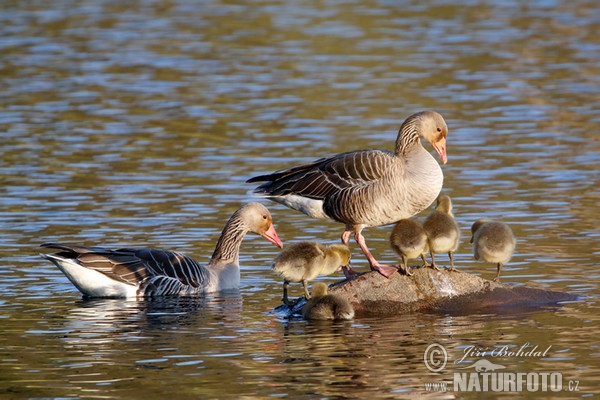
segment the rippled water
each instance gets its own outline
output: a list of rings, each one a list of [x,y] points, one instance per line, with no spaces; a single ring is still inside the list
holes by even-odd
[[[172,1],[6,2],[0,11],[0,142],[2,181],[0,192],[0,395],[4,398],[163,398],[176,392],[178,398],[302,397],[323,398],[398,398],[437,394],[425,391],[426,382],[451,382],[458,367],[451,362],[440,374],[428,371],[423,362],[424,351],[431,342],[445,345],[451,361],[459,359],[467,348],[518,348],[528,343],[550,351],[543,357],[487,357],[512,372],[561,372],[565,383],[578,382],[577,392],[563,391],[549,395],[575,397],[599,394],[600,346],[597,336],[599,322],[598,225],[600,143],[597,132],[600,97],[600,11],[595,1],[465,1],[460,6],[447,1],[215,2]],[[239,205],[249,200],[246,178],[337,152],[363,148],[392,148],[397,129],[406,116],[421,109],[435,109],[444,115],[450,129],[444,191],[453,197],[455,214],[464,233],[456,258],[458,269],[491,278],[495,267],[473,262],[468,241],[470,224],[482,215],[510,222],[518,238],[517,252],[502,273],[504,283],[577,293],[583,300],[554,309],[496,315],[412,315],[329,324],[287,321],[270,311],[280,303],[280,282],[268,268],[278,250],[267,242],[249,236],[241,249],[242,285],[240,291],[191,300],[144,302],[112,300],[84,301],[60,271],[39,257],[39,244],[50,241],[117,246],[144,245],[178,250],[207,261],[224,222]],[[337,242],[342,226],[313,220],[274,204],[268,204],[284,243],[310,238]],[[382,259],[394,259],[387,243],[389,227],[365,230],[370,247]],[[355,247],[355,267],[368,267]],[[450,393],[446,397],[476,397],[475,392]]]

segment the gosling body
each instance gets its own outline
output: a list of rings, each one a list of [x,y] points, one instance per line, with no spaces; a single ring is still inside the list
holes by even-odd
[[[439,270],[435,262],[435,253],[447,253],[449,257],[451,267],[450,270],[455,271],[453,260],[453,255],[458,247],[460,236],[460,230],[456,221],[452,213],[452,202],[450,197],[446,195],[440,195],[437,200],[436,208],[426,219],[423,226],[428,238],[429,251],[431,256],[432,268]]]
[[[499,282],[502,266],[510,261],[514,252],[516,245],[516,240],[511,228],[506,223],[481,219],[473,224],[471,228],[472,236],[470,241],[473,245],[474,260],[478,260],[497,264],[497,273],[493,281]]]
[[[286,247],[274,260],[272,265],[272,269],[284,278],[283,293],[283,303],[290,304],[287,294],[288,286],[290,282],[301,282],[304,288],[305,298],[309,299],[310,297],[307,287],[307,282],[312,281],[320,275],[329,275],[343,268],[350,268],[351,253],[347,245],[341,244],[335,244],[325,245],[315,242],[306,241],[292,244]]]
[[[322,282],[316,282],[313,286],[313,291],[312,296],[303,307],[302,312],[303,318],[307,320],[350,320],[354,318],[354,309],[348,300],[343,296],[335,294],[328,294],[328,288],[326,284]]]
[[[428,266],[425,255],[428,250],[428,239],[422,224],[419,221],[411,219],[402,219],[396,223],[390,236],[390,246],[401,258],[402,262],[401,267],[406,275],[412,276],[413,274],[407,264],[407,260],[421,257],[423,261],[423,268]]]

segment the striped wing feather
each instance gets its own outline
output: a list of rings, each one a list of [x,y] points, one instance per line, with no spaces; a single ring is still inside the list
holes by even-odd
[[[133,285],[140,285],[140,291],[146,291],[146,295],[156,294],[161,295],[177,294],[184,290],[192,292],[194,288],[201,288],[208,278],[207,270],[196,261],[189,257],[177,252],[145,248],[141,249],[131,249],[125,248],[114,250],[107,249],[100,247],[88,247],[68,246],[50,243],[43,246],[63,250],[56,255],[75,260],[84,267],[96,270],[116,280]],[[148,293],[148,290],[154,290],[154,293]]]
[[[345,190],[357,190],[373,184],[384,176],[393,162],[393,153],[380,150],[363,150],[344,153],[328,158],[321,159],[309,164],[273,173],[252,178],[248,182],[254,182],[267,181],[256,189],[256,193],[264,193],[274,196],[284,196],[288,194],[294,194],[314,199],[325,199]]]

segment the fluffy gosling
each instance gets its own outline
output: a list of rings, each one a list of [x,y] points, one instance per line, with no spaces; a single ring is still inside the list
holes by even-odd
[[[322,282],[316,282],[313,286],[312,296],[307,302],[302,309],[302,315],[305,320],[350,320],[354,318],[354,309],[348,300],[344,297],[334,294],[328,294],[328,288],[326,284]]]
[[[315,242],[304,241],[289,245],[273,260],[272,269],[284,278],[283,291],[283,303],[289,305],[292,303],[288,300],[287,290],[290,282],[301,282],[304,288],[305,298],[310,300],[310,296],[307,287],[307,282],[313,280],[320,275],[329,275],[343,268],[350,268],[351,253],[347,245],[339,244],[335,244],[325,245]]]
[[[428,239],[422,224],[419,221],[411,219],[402,219],[396,223],[390,236],[390,243],[391,247],[401,258],[402,262],[401,266],[405,274],[411,276],[415,274],[409,270],[407,263],[408,259],[413,259],[421,256],[424,268],[428,266],[425,255],[428,250]]]
[[[497,273],[493,281],[499,282],[502,265],[506,264],[512,257],[516,244],[516,239],[510,227],[506,223],[481,219],[475,222],[471,228],[472,236],[470,241],[473,245],[474,259],[492,263],[497,263]]]
[[[456,221],[452,213],[452,202],[450,197],[446,195],[440,195],[437,200],[436,209],[426,219],[423,225],[428,238],[429,249],[431,256],[432,268],[439,270],[435,262],[434,253],[448,253],[451,267],[450,270],[455,271],[453,260],[453,254],[458,247],[460,236],[460,230]]]

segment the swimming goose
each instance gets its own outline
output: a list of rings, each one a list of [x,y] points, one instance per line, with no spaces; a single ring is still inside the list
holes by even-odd
[[[426,219],[423,225],[428,238],[429,249],[432,261],[432,268],[439,269],[435,263],[434,253],[448,253],[451,266],[450,271],[455,271],[453,260],[453,254],[458,247],[460,238],[460,230],[456,221],[452,213],[452,202],[450,197],[446,195],[440,195],[437,200],[437,204],[436,208]]]
[[[337,244],[325,245],[315,242],[304,241],[289,245],[273,260],[272,269],[284,278],[283,291],[283,302],[288,305],[292,303],[288,300],[287,291],[290,282],[302,282],[306,299],[310,298],[307,286],[307,282],[313,280],[319,275],[329,275],[343,268],[350,268],[350,263],[351,253],[347,245]]]
[[[402,125],[397,136],[394,152],[382,150],[361,150],[348,152],[317,160],[311,163],[251,178],[247,182],[266,182],[256,188],[254,192],[314,218],[329,219],[345,224],[345,230],[341,235],[342,243],[348,244],[351,233],[368,260],[371,270],[375,270],[388,277],[396,271],[396,267],[379,263],[370,252],[361,231],[366,227],[387,225],[412,216],[427,208],[437,197],[443,186],[443,174],[439,165],[429,152],[421,145],[420,137],[430,142],[444,164],[447,160],[446,147],[447,126],[442,116],[434,111],[423,111],[409,116]]]
[[[190,296],[203,293],[238,288],[240,283],[239,250],[243,239],[247,232],[256,232],[270,242],[281,248],[282,244],[273,226],[271,216],[266,207],[259,203],[249,203],[238,209],[227,222],[219,238],[210,262],[206,265],[202,265],[193,259],[178,252],[146,248],[136,249],[125,248],[114,250],[98,247],[88,247],[72,246],[56,243],[45,243],[42,247],[61,250],[54,254],[42,254],[42,256],[55,264],[82,293],[86,297],[115,298],[154,297],[163,296]]]
[[[492,263],[497,263],[497,274],[493,281],[499,281],[502,265],[508,262],[511,258],[516,246],[516,239],[510,227],[506,223],[481,219],[475,222],[471,228],[472,236],[470,241],[473,245],[474,257],[477,260],[481,260]]]
[[[401,257],[402,263],[402,267],[405,273],[410,276],[415,275],[410,270],[407,264],[407,260],[419,257],[423,259],[423,268],[428,266],[425,255],[428,250],[428,245],[427,236],[422,225],[419,221],[411,219],[402,219],[396,223],[390,236],[390,244],[393,250]]]
[[[312,296],[302,308],[302,315],[304,319],[311,320],[350,320],[354,318],[354,309],[348,300],[340,295],[332,294],[328,294],[328,288],[326,284],[322,282],[316,282],[313,286],[313,291]]]

